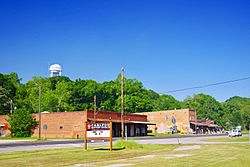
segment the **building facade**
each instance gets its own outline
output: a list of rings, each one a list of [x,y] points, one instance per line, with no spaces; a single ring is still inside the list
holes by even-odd
[[[192,134],[197,133],[201,134],[205,134],[216,133],[221,132],[221,128],[212,121],[210,120],[205,121],[203,120],[198,120],[197,117],[196,111],[191,109],[180,109],[176,110],[167,110],[165,111],[147,112],[141,114],[147,115],[148,121],[153,122],[157,125],[153,126],[148,126],[148,129],[158,133],[168,133],[177,132]]]
[[[121,137],[121,112],[99,111],[95,112],[91,110],[85,110],[87,111],[69,112],[51,112],[53,113],[45,112],[41,113],[41,137],[54,138],[83,138],[83,134],[84,126],[85,122],[92,123],[96,122],[97,123],[109,123],[111,120],[113,124],[112,134],[113,132],[113,137]],[[147,116],[138,114],[125,114],[124,116],[125,132],[127,132],[127,136],[147,136],[147,125],[151,124],[152,125],[153,123],[147,121]],[[7,118],[7,116],[0,116],[0,125],[4,125],[8,123],[2,118]],[[35,128],[33,134],[34,138],[39,136],[39,128]],[[34,119],[39,120],[39,114],[33,114]],[[5,130],[5,135],[10,134],[9,130]]]

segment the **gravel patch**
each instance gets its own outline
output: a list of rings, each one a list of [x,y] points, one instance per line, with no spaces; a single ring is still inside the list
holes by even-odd
[[[103,166],[106,167],[122,167],[134,165],[135,164],[111,164],[113,165]]]
[[[163,156],[165,157],[164,158],[170,159],[171,158],[177,158],[182,157],[191,156],[194,154],[167,154]]]
[[[153,158],[157,156],[155,155],[147,155],[143,156],[136,157],[134,158],[144,159]]]
[[[182,146],[178,148],[175,149],[175,151],[181,151],[190,150],[194,150],[201,149],[201,146],[199,145],[194,145],[192,146]]]

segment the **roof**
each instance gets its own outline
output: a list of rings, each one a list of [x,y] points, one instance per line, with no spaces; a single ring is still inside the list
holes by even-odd
[[[213,127],[221,127],[219,125],[213,124],[207,124],[195,122],[190,122],[190,123],[198,126],[202,126]]]
[[[58,64],[54,64],[50,66],[49,70],[52,71],[61,71],[62,70],[60,65]]]
[[[129,123],[138,124],[153,125],[157,125],[155,123],[151,122],[136,121],[133,121],[125,120],[124,123]],[[112,120],[107,119],[95,119],[95,121],[100,122],[109,122]],[[121,123],[121,120],[113,120],[111,121],[117,123]],[[94,119],[92,118],[88,118],[89,121],[94,121]]]
[[[209,126],[207,124],[195,122],[189,122],[192,124],[199,126]]]

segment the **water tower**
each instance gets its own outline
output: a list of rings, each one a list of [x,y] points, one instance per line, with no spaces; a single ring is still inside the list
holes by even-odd
[[[60,65],[58,64],[55,64],[51,65],[49,69],[50,75],[50,77],[61,76],[62,74],[62,69]]]

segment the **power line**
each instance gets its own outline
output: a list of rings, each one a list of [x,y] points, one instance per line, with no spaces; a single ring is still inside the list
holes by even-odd
[[[244,77],[246,78],[234,79],[236,80],[231,80],[220,82],[215,83],[211,84],[204,85],[200,86],[191,87],[187,88],[178,89],[165,92],[166,93],[171,93],[183,91],[189,90],[198,89],[209,87],[218,85],[227,84],[229,83],[241,81],[250,79],[250,77]],[[164,94],[163,92],[162,94]]]

